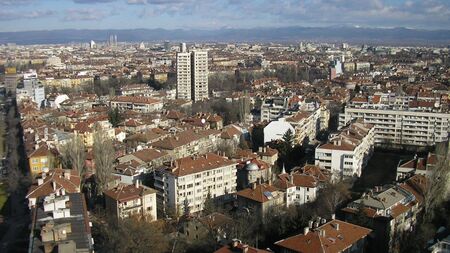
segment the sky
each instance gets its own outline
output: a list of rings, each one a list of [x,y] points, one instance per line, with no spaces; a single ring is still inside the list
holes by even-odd
[[[306,26],[314,27],[329,26],[392,27],[402,27],[435,30],[436,29],[450,29],[450,0],[0,0],[0,31],[21,31],[67,29],[116,29],[139,28],[192,29],[207,29]]]

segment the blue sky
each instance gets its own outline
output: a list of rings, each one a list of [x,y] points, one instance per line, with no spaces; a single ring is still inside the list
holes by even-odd
[[[302,26],[322,26],[345,25],[371,27],[405,27],[427,29],[450,29],[450,0],[392,0],[388,1],[380,0],[0,0],[0,31],[18,31],[64,29],[68,28],[87,29],[144,28],[165,28],[169,29],[180,28],[184,29],[199,28],[203,29]]]

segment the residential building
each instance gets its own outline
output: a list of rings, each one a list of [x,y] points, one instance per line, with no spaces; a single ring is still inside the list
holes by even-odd
[[[7,92],[16,92],[17,84],[18,80],[18,76],[15,67],[10,67],[5,69],[5,76],[4,80],[6,91]]]
[[[38,198],[47,196],[51,194],[57,195],[55,196],[64,195],[63,193],[79,193],[81,185],[81,179],[76,170],[69,170],[56,169],[52,170],[44,170],[37,179],[35,183],[32,184],[27,193],[25,197],[28,201],[29,208],[35,206]]]
[[[94,242],[91,231],[91,225],[87,211],[84,195],[80,193],[63,193],[59,195],[52,194],[40,197],[32,211],[32,215],[30,239],[28,251],[34,253],[43,252],[47,253],[52,252],[82,252],[89,253],[94,252]]]
[[[196,129],[192,130],[188,130],[174,134],[163,139],[155,142],[151,144],[153,148],[163,151],[167,152],[169,157],[173,159],[176,159],[196,154],[200,154],[210,152],[214,152],[219,141],[221,133],[219,130],[209,129],[201,130],[203,129]]]
[[[231,243],[222,247],[215,251],[213,252],[216,253],[272,253],[272,251],[264,250],[249,246],[249,245],[243,243],[239,240],[237,239],[233,239]]]
[[[412,97],[398,96],[387,94],[379,94],[369,98],[361,97],[356,97],[345,107],[345,111],[339,117],[339,127],[341,128],[347,125],[352,119],[363,119],[365,123],[372,124],[375,126],[375,145],[398,145],[421,146],[431,146],[437,143],[447,141],[450,129],[450,114],[443,109],[443,102],[441,98],[437,98],[433,101],[416,100]]]
[[[273,98],[265,98],[262,103],[261,106],[261,121],[265,121],[269,122],[275,120],[281,116],[285,112],[289,109],[289,98],[287,97],[275,97]]]
[[[397,168],[397,175],[396,179],[397,181],[411,177],[412,175],[419,174],[429,176],[435,167],[437,162],[437,158],[436,154],[432,153],[428,153],[426,158],[416,156],[410,160],[403,160],[399,161]]]
[[[321,145],[316,148],[315,157],[315,164],[332,172],[334,178],[350,177],[355,176],[360,176],[364,167],[365,167],[373,152],[374,146],[374,141],[375,129],[373,125],[363,123],[360,121],[356,121],[345,128],[337,135],[330,138],[329,142]]]
[[[113,108],[117,108],[120,110],[131,110],[143,113],[147,113],[161,110],[164,104],[160,100],[153,98],[146,97],[140,96],[119,96],[111,99],[110,102],[110,106]]]
[[[305,227],[303,234],[299,234],[276,242],[275,245],[280,253],[351,253],[361,253],[365,252],[366,244],[366,239],[372,230],[336,219],[324,223],[325,219],[321,219],[320,221],[310,222],[310,227]]]
[[[42,145],[37,148],[37,149],[33,151],[28,155],[28,159],[30,171],[31,176],[35,176],[42,173],[45,169],[49,169],[51,166],[55,166],[56,160],[55,161],[56,158],[55,151],[50,150],[47,145]]]
[[[247,188],[237,192],[236,195],[236,200],[238,208],[246,210],[253,215],[255,215],[264,222],[265,219],[270,212],[276,209],[285,205],[285,193],[280,190],[276,187],[272,185],[269,180],[269,183],[265,183],[261,184],[253,183],[250,188]]]
[[[311,202],[315,200],[318,194],[319,186],[319,180],[313,176],[304,174],[297,173],[293,173],[289,174],[284,172],[278,175],[273,184],[275,186],[285,193],[285,200],[286,206],[294,205],[302,205]]]
[[[155,181],[154,186],[158,191],[158,205],[164,213],[170,212],[169,210],[175,211],[176,214],[189,213],[195,213],[203,210],[204,203],[208,196],[219,201],[229,201],[232,193],[236,192],[236,163],[223,156],[218,155],[214,153],[207,153],[203,155],[195,155],[178,159],[175,160],[166,166],[154,172]]]
[[[109,214],[118,219],[123,219],[134,215],[138,215],[150,220],[153,221],[157,219],[157,209],[156,190],[152,189],[152,188],[141,185],[138,180],[133,184],[126,185],[120,184],[117,186],[104,192],[106,210]]]
[[[370,252],[399,252],[400,238],[403,233],[414,230],[417,223],[418,216],[423,207],[424,195],[426,188],[426,177],[422,175],[415,175],[407,180],[403,183],[395,186],[378,187],[365,194],[361,198],[350,203],[347,207],[342,209],[345,214],[345,219],[350,222],[359,223],[363,222],[365,224],[359,224],[373,229],[373,242],[371,242]],[[363,215],[363,220],[360,216]]]
[[[188,52],[182,51],[177,53],[177,68],[177,98],[180,99],[184,99],[191,100],[192,98],[192,85],[191,70],[192,72],[191,63],[191,54]]]
[[[190,100],[199,101],[209,98],[208,81],[208,55],[207,51],[199,50],[194,50],[190,52],[186,52],[186,49],[182,47],[181,51],[177,53],[177,99],[186,99]]]
[[[233,222],[233,219],[221,213],[215,212],[205,216],[195,217],[186,217],[182,222],[181,232],[184,237],[189,241],[193,241],[213,235],[218,242],[220,242],[227,239],[227,232],[231,231]]]
[[[192,82],[191,80],[192,89],[191,93],[193,97],[191,98],[195,101],[199,101],[203,100],[208,99],[209,95],[208,86],[208,55],[207,51],[193,50],[191,57],[191,68]]]

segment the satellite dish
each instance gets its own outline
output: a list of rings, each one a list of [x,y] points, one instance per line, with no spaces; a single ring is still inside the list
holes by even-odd
[[[143,149],[144,148],[140,145],[139,144],[136,148],[137,151],[139,151]]]
[[[203,117],[201,120],[202,125],[203,124],[207,123],[206,122],[206,121]]]

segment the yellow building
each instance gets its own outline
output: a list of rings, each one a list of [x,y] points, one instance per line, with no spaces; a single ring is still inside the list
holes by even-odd
[[[35,176],[44,171],[44,168],[48,168],[55,165],[54,163],[55,159],[55,155],[51,152],[46,145],[42,145],[37,149],[32,152],[28,157],[30,172],[32,176]]]

